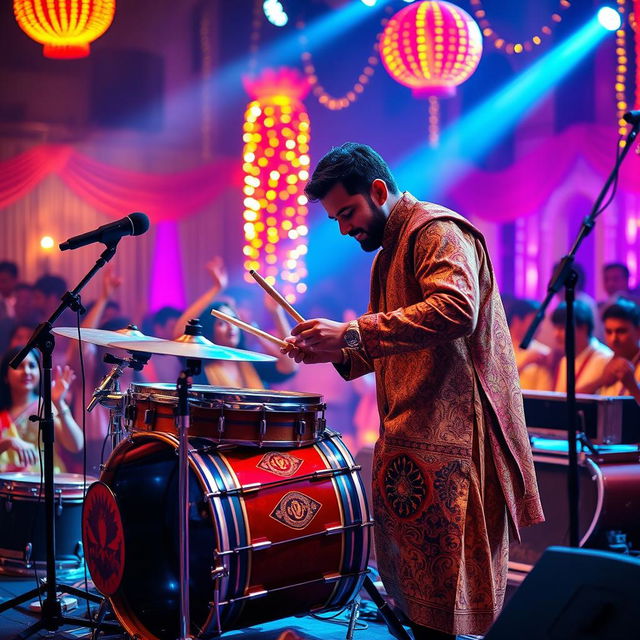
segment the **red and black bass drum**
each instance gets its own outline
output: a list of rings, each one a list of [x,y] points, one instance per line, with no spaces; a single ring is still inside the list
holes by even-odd
[[[350,602],[360,590],[366,573],[369,554],[371,522],[366,497],[357,466],[338,435],[328,431],[314,445],[289,450],[221,445],[206,437],[189,439],[190,633],[196,637],[213,637],[227,631],[293,615],[339,608]],[[173,434],[161,432],[138,432],[119,444],[110,457],[100,481],[89,489],[83,515],[83,535],[87,564],[96,587],[108,597],[115,614],[129,635],[147,640],[175,639],[179,634],[179,621],[178,440]]]

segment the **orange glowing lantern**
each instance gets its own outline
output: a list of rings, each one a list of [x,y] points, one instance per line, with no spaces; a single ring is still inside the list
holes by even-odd
[[[304,186],[309,177],[309,118],[302,101],[309,90],[308,80],[295,70],[283,68],[277,70],[267,69],[256,78],[244,79],[246,90],[253,99],[246,107],[243,131],[244,217],[245,245],[243,249],[247,271],[254,269],[266,275],[266,280],[281,291],[289,302],[293,302],[306,291],[305,279],[307,275],[305,260],[307,249],[307,199],[304,193]],[[252,281],[247,272],[246,279]]]
[[[104,33],[110,27],[115,11],[115,0],[14,0],[14,14],[21,29],[30,37],[44,46],[43,55],[50,58],[67,59],[89,56],[90,44]]]
[[[437,127],[438,97],[448,97],[455,94],[455,88],[471,76],[479,63],[482,52],[482,37],[479,27],[470,15],[457,6],[445,1],[424,1],[410,4],[390,18],[383,32],[380,46],[381,58],[384,66],[394,80],[411,89],[416,97],[428,97],[430,102],[430,139],[432,143],[432,125]]]

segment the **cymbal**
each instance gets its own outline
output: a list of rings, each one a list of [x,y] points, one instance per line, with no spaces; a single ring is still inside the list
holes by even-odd
[[[122,344],[134,341],[137,342],[158,339],[146,336],[137,329],[124,329],[113,331],[89,328],[80,328],[80,339],[85,342],[100,346],[117,346],[121,348]],[[51,331],[55,334],[65,337],[78,340],[78,327],[54,327]]]
[[[160,355],[172,355],[191,359],[241,361],[257,362],[276,361],[275,357],[251,351],[220,346],[200,336],[182,336],[175,340],[165,340],[157,338],[138,341],[115,342],[106,346],[123,348],[129,351],[137,351]],[[184,338],[195,338],[195,340],[188,341]]]

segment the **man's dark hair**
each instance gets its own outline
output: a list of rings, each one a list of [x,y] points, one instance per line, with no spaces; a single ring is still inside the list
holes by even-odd
[[[18,268],[15,262],[9,261],[0,261],[0,272],[4,272],[10,274],[12,277],[17,279],[18,275]]]
[[[350,195],[359,194],[369,195],[371,185],[376,178],[383,180],[391,193],[398,194],[400,191],[388,165],[379,154],[366,144],[347,142],[338,147],[332,148],[319,162],[305,188],[305,192],[310,201],[317,201],[323,199],[336,184],[341,183],[345,189]]]
[[[177,319],[181,317],[182,313],[179,309],[171,306],[164,306],[157,311],[153,314],[152,319],[153,324],[164,326],[168,320],[173,319]]]
[[[532,313],[536,312],[540,308],[540,303],[534,300],[528,299],[520,299],[516,298],[505,302],[505,311],[508,324],[510,325],[514,317],[515,318],[524,318]]]
[[[628,280],[630,276],[630,271],[626,264],[617,262],[608,263],[603,266],[603,273],[610,270],[615,269],[622,271],[626,279]]]
[[[625,298],[619,297],[615,302],[607,307],[602,315],[603,322],[604,321],[609,318],[613,318],[631,322],[636,328],[640,328],[640,306],[632,301]]]
[[[588,336],[592,335],[594,327],[594,318],[593,313],[588,304],[581,300],[574,300],[574,314],[576,326],[587,326]],[[552,323],[557,326],[565,326],[567,313],[566,302],[561,302],[554,311],[551,317]]]
[[[67,283],[62,277],[49,274],[47,274],[40,277],[34,284],[34,289],[41,292],[46,296],[52,296],[61,297],[67,290]]]

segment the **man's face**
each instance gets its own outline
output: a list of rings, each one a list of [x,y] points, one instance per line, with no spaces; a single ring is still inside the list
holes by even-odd
[[[628,283],[627,278],[622,269],[613,266],[612,268],[606,269],[603,274],[603,283],[606,293],[610,296],[618,292],[628,292]]]
[[[615,355],[632,361],[640,345],[640,327],[635,327],[633,323],[627,320],[616,318],[607,318],[604,322],[605,343],[614,351]]]
[[[372,196],[357,194],[350,195],[340,182],[333,187],[321,201],[330,218],[338,222],[341,234],[355,237],[364,251],[370,252],[379,248],[382,243],[384,228],[387,218],[381,203],[377,205]]]

